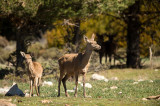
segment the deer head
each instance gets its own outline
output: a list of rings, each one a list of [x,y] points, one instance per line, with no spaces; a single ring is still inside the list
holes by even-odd
[[[87,44],[87,48],[90,50],[100,50],[101,48],[101,46],[96,43],[98,42],[94,41],[95,35],[93,32],[91,39],[89,39],[85,36],[84,35],[84,40]]]
[[[24,52],[20,52],[20,53],[24,59],[25,59],[26,63],[31,63],[32,62],[32,58],[30,54],[25,54]]]

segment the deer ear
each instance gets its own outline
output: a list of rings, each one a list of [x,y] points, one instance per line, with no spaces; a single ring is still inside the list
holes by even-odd
[[[84,35],[84,41],[87,42],[88,38]]]
[[[91,40],[94,40],[95,36],[95,34],[93,32]]]
[[[24,57],[25,57],[25,53],[21,51],[20,50],[20,54]]]

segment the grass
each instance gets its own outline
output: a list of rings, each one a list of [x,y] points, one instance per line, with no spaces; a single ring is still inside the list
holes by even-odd
[[[101,71],[96,72],[90,71],[92,72],[87,73],[87,79],[89,82],[91,75],[92,77],[92,74],[96,73],[104,76],[109,79],[113,79],[111,78],[116,77],[120,80],[134,80],[136,81],[140,79],[147,80],[153,80],[160,79],[160,70],[158,71],[153,70],[155,69],[133,69],[128,68],[124,69],[112,69]],[[81,77],[80,80],[82,79]]]
[[[127,80],[131,79],[136,80],[142,79],[147,80],[151,80],[160,79],[160,75],[159,77],[160,71],[157,71],[149,69],[131,69],[125,68],[127,69],[115,69],[103,71],[99,72],[99,74],[100,74],[110,79],[110,78],[114,77],[118,77],[119,80]]]
[[[57,95],[57,87],[58,83],[56,79],[50,78],[45,80],[50,80],[53,82],[53,86],[42,86],[41,89],[41,96],[39,97],[31,97],[33,98],[25,97],[20,97],[16,96],[10,97],[6,97],[0,94],[0,98],[4,98],[7,99],[12,98],[12,103],[19,105],[28,105],[32,106],[37,105],[54,105],[59,106],[67,104],[72,106],[73,105],[82,105],[88,106],[92,105],[97,106],[95,105],[102,106],[129,106],[127,105],[136,106],[152,106],[152,105],[156,106],[160,105],[160,100],[153,100],[143,101],[142,98],[145,98],[149,96],[155,95],[159,95],[160,89],[159,87],[160,83],[160,71],[156,71],[148,69],[121,69],[123,70],[117,69],[110,69],[112,70],[101,71],[97,73],[100,74],[104,76],[109,79],[113,77],[118,77],[118,81],[109,80],[109,82],[99,81],[90,80],[90,78],[93,73],[93,72],[88,73],[87,76],[87,81],[85,82],[89,82],[92,86],[92,88],[86,88],[86,91],[87,95],[91,96],[91,98],[83,98],[83,87],[80,85],[78,85],[78,98],[74,98],[74,93],[70,92],[69,93],[70,97],[69,98],[65,97],[63,86],[61,84],[61,97],[56,97]],[[22,91],[24,91],[29,88],[29,83],[24,83],[20,81],[16,81],[19,87]],[[0,80],[0,87],[9,86],[13,83],[9,80]],[[67,86],[68,90],[72,90],[75,86],[73,81],[67,81]],[[141,79],[145,80],[137,83],[139,84],[134,84],[135,80],[136,81],[140,79]],[[49,103],[42,103],[42,100],[48,100],[51,102]],[[115,89],[111,89],[109,88],[113,86],[117,86],[119,88]],[[150,82],[151,79],[154,82]]]
[[[152,100],[150,101],[142,101],[142,98],[147,97],[151,95],[157,95],[160,91],[158,84],[159,85],[160,84],[160,80],[156,80],[152,83],[148,81],[144,81],[139,83],[139,84],[134,85],[133,82],[135,81],[131,80],[124,80],[120,81],[110,81],[107,83],[102,82],[104,81],[91,81],[90,83],[92,84],[93,88],[89,89],[86,88],[87,95],[89,95],[93,98],[83,98],[82,92],[83,94],[82,88],[79,84],[78,97],[79,98],[74,98],[73,96],[74,94],[73,93],[69,93],[71,97],[67,98],[65,96],[63,91],[63,87],[61,90],[61,96],[60,98],[56,97],[57,95],[56,88],[57,90],[57,83],[54,83],[54,85],[50,87],[44,86],[45,87],[41,87],[41,97],[34,97],[30,98],[26,97],[16,97],[18,96],[10,97],[5,97],[1,95],[0,98],[4,98],[7,99],[12,98],[12,102],[18,105],[31,105],[29,106],[38,105],[45,105],[42,102],[42,100],[48,100],[52,102],[50,103],[45,103],[45,104],[52,105],[63,105],[67,104],[72,105],[98,105],[102,106],[107,105],[114,105],[118,106],[124,105],[122,106],[129,105],[135,106],[140,105],[138,106],[145,105],[159,105],[159,101]],[[26,83],[18,83],[19,87],[19,88],[23,90],[28,89],[29,85]],[[68,82],[67,85],[68,85],[68,89],[73,89],[74,85],[72,82]],[[115,86],[115,84],[118,88],[119,89],[111,90],[110,88],[111,86]],[[118,92],[122,92],[121,94]]]
[[[58,98],[54,97],[45,97],[47,98],[39,97],[32,97],[32,99],[28,98],[23,98],[17,97],[13,97],[12,99],[13,103],[17,104],[19,106],[23,106],[27,105],[32,106],[39,105],[37,106],[42,106],[46,105],[63,106],[67,104],[67,105],[76,106],[91,106],[91,105],[95,106],[99,105],[97,106],[125,106],[129,105],[134,106],[140,105],[138,106],[144,106],[148,103],[145,102],[141,103],[140,102],[136,102],[136,103],[132,101],[133,103],[125,101],[117,100],[116,101],[111,99],[107,99],[101,98],[102,99],[97,98],[99,99],[91,98],[74,98],[72,97],[68,98],[62,97]],[[46,99],[50,101],[49,103],[42,103],[42,100],[46,100]],[[151,102],[147,105],[155,105],[155,103],[151,103]],[[5,98],[8,99],[10,98]]]

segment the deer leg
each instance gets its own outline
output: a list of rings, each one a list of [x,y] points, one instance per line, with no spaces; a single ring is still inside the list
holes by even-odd
[[[30,92],[29,97],[31,97],[31,93],[33,93],[33,82],[31,78],[30,80]]]
[[[38,82],[38,78],[35,78],[35,82],[34,85],[35,83],[35,88],[37,95],[38,97],[39,95],[39,93],[37,88]]]
[[[74,96],[77,97],[77,92],[78,80],[78,75],[79,74],[75,75],[76,80],[75,83],[76,85],[75,92]]]
[[[83,74],[83,89],[84,99],[86,97],[85,86],[85,80],[86,74],[87,73]]]
[[[102,55],[99,53],[100,64],[102,64]]]
[[[42,77],[38,78],[38,91],[40,95],[40,88],[41,82],[41,78]]]
[[[114,61],[114,65],[115,67],[115,63],[116,59],[115,61],[115,55],[113,55]]]
[[[62,78],[59,78],[58,89],[58,96],[56,97],[60,97],[60,89]]]
[[[107,55],[105,55],[105,64],[107,64]]]
[[[111,63],[112,55],[109,56],[109,62],[111,67]]]
[[[33,92],[34,80],[32,78],[32,91],[31,96],[33,96]]]
[[[66,82],[68,78],[68,75],[66,75],[62,80],[65,92],[66,97],[69,97],[68,92],[67,94]]]
[[[63,73],[60,73],[60,76],[58,86],[58,93],[57,97],[60,97],[60,90],[61,82],[63,77]]]

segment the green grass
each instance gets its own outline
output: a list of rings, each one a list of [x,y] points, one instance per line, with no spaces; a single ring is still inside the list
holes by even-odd
[[[48,100],[53,101],[48,105],[63,105],[67,104],[72,105],[98,105],[102,106],[107,105],[120,105],[118,106],[125,105],[130,105],[135,106],[140,105],[138,106],[145,105],[159,105],[159,101],[154,100],[148,101],[142,101],[142,98],[149,97],[147,96],[155,95],[159,94],[160,90],[159,88],[160,82],[160,80],[154,80],[153,83],[146,81],[139,82],[138,84],[133,85],[134,80],[123,80],[119,81],[110,81],[106,83],[107,82],[99,81],[90,81],[93,87],[91,89],[87,88],[86,89],[87,95],[91,96],[93,98],[83,98],[83,90],[81,86],[79,84],[78,89],[79,87],[78,94],[78,98],[74,98],[74,93],[69,93],[71,97],[67,98],[65,97],[63,88],[61,85],[61,96],[60,98],[56,97],[57,95],[57,82],[55,82],[53,86],[49,87],[50,86],[45,86],[41,87],[41,97],[31,97],[33,98],[25,97],[5,97],[1,95],[0,98],[4,98],[9,99],[7,98],[12,98],[12,102],[18,105],[28,105],[26,104],[33,105],[45,105],[40,101],[44,100]],[[29,84],[25,83],[18,83],[20,89],[21,89],[24,91],[29,88]],[[67,82],[68,89],[73,89],[74,85],[73,82]],[[112,86],[117,86],[118,88],[119,89],[111,90],[110,87]],[[118,92],[122,92],[121,94]]]
[[[34,106],[38,106],[36,105],[41,106],[48,105],[63,106],[67,104],[71,106],[91,106],[91,105],[95,106],[99,105],[97,106],[129,106],[127,105],[136,106],[141,106],[152,105],[156,106],[156,103],[158,106],[158,103],[154,101],[147,102],[131,101],[131,102],[119,100],[108,99],[100,98],[101,99],[97,98],[81,98],[77,97],[79,98],[69,97],[70,98],[62,97],[59,98],[55,97],[44,97],[46,98],[40,97],[25,98],[17,97],[12,97],[12,99],[13,103],[18,105],[19,106],[27,106],[25,105]],[[52,102],[49,103],[42,103],[42,100],[48,100]],[[9,99],[7,96],[6,99]]]
[[[86,88],[86,92],[88,96],[91,96],[91,98],[83,98],[83,87],[80,85],[78,85],[78,97],[76,98],[74,97],[74,93],[69,93],[70,97],[69,98],[65,97],[63,86],[61,84],[61,97],[56,97],[57,95],[57,89],[58,81],[53,78],[46,79],[46,80],[50,80],[53,82],[53,86],[42,86],[41,89],[41,96],[39,97],[30,97],[32,98],[26,97],[20,97],[16,96],[10,97],[6,97],[0,94],[0,98],[4,98],[7,99],[12,98],[12,103],[16,104],[20,106],[24,105],[28,105],[32,106],[37,105],[39,106],[44,105],[56,105],[61,106],[67,104],[73,106],[77,105],[84,106],[82,105],[88,106],[92,105],[97,106],[95,105],[102,106],[129,106],[127,105],[136,106],[156,106],[160,105],[160,100],[153,100],[143,101],[142,98],[145,98],[149,96],[155,95],[159,95],[160,93],[160,86],[159,88],[160,82],[160,77],[159,79],[160,72],[158,71],[151,70],[147,69],[136,70],[130,69],[122,69],[124,70],[116,69],[111,69],[113,70],[102,71],[97,74],[100,74],[105,76],[105,77],[110,79],[112,77],[118,77],[119,81],[108,81],[110,82],[98,81],[90,80],[90,78],[93,73],[93,72],[88,73],[87,76],[87,81],[85,82],[89,82],[92,86],[92,88]],[[24,91],[29,88],[29,83],[25,83],[18,81],[17,82],[17,83],[19,87],[22,91]],[[0,87],[9,86],[12,84],[12,81],[6,80],[0,80]],[[67,81],[67,86],[68,90],[72,90],[75,86],[74,82]],[[137,84],[132,84],[140,78],[145,80],[143,81],[142,81]],[[47,100],[52,101],[49,103],[42,103],[42,100]],[[115,89],[111,89],[109,88],[113,86],[117,86],[119,88]],[[148,81],[153,79],[153,82]]]
[[[99,71],[98,74],[102,75],[109,79],[113,77],[118,77],[119,80],[131,80],[129,79],[133,80],[137,80],[141,79],[146,80],[153,80],[160,79],[160,70],[158,71],[153,70],[155,69],[131,69],[125,68],[127,69],[112,69],[103,71]],[[89,75],[87,76],[90,76],[94,73],[92,72],[87,74]]]

